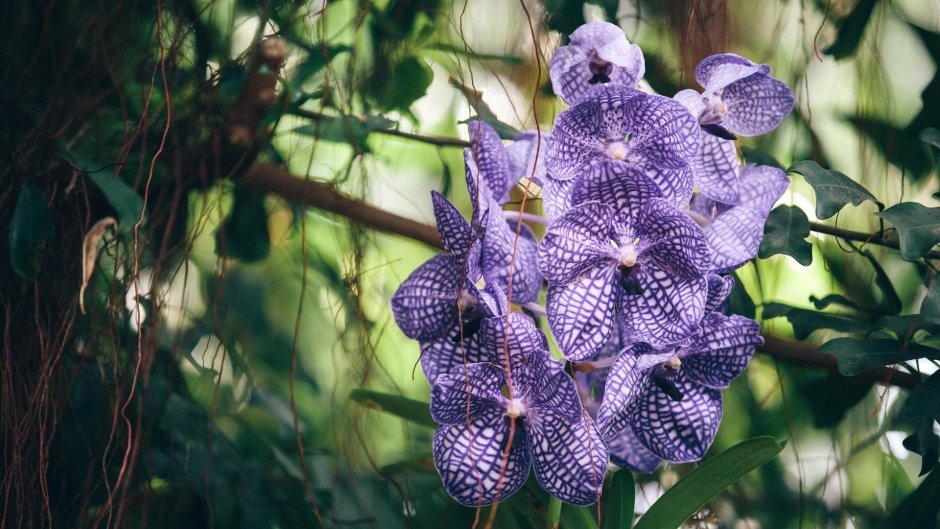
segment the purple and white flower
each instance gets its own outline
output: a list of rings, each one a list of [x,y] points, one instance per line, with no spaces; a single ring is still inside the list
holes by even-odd
[[[565,103],[572,104],[579,100],[591,87],[600,84],[608,84],[635,88],[638,80],[642,78],[645,72],[645,61],[641,50],[637,45],[629,43],[622,29],[608,22],[597,21],[585,24],[571,34],[569,44],[558,49],[551,59],[549,69],[554,91],[560,96]]]

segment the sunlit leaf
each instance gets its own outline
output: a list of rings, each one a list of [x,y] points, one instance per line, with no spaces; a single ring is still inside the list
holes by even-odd
[[[940,358],[940,350],[920,344],[913,343],[905,344],[899,340],[877,339],[836,338],[822,345],[820,351],[837,357],[839,370],[843,375],[851,376],[869,368],[890,365],[919,358]]]
[[[9,228],[9,252],[10,260],[14,270],[22,277],[29,278],[36,276],[39,271],[39,253],[44,242],[53,235],[54,227],[51,213],[40,191],[32,183],[25,183],[21,187]]]
[[[777,254],[789,255],[802,265],[807,266],[812,263],[812,246],[806,239],[810,233],[809,222],[804,212],[796,206],[789,206],[783,205],[772,210],[765,225],[764,235],[759,248],[758,255],[762,260]]]
[[[429,404],[397,395],[391,395],[364,389],[355,389],[350,394],[350,399],[370,408],[391,414],[420,425],[436,428],[438,424],[431,418]]]
[[[804,340],[814,331],[820,329],[831,329],[839,332],[852,333],[863,333],[870,330],[871,326],[865,322],[846,316],[799,308],[779,303],[765,303],[763,313],[763,318],[768,319],[785,316],[793,327],[794,335],[797,339]]]
[[[425,94],[433,79],[433,71],[422,58],[411,56],[401,61],[394,70],[390,81],[382,87],[379,102],[384,110],[400,110],[407,111],[411,105]]]
[[[837,213],[848,203],[857,206],[867,200],[876,204],[880,209],[884,206],[865,188],[842,173],[837,171],[824,169],[811,159],[794,163],[787,171],[801,174],[813,188],[816,194],[816,216],[820,219],[828,219]]]
[[[770,437],[757,437],[743,441],[708,459],[681,479],[670,488],[652,505],[636,524],[635,529],[676,529],[709,501],[729,486],[753,470],[774,459],[785,446]]]
[[[929,208],[917,202],[902,202],[876,214],[891,223],[898,231],[901,255],[905,260],[914,261],[927,254],[940,240],[940,208],[935,207]]]

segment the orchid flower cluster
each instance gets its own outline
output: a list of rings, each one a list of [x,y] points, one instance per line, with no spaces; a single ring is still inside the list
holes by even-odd
[[[662,462],[697,462],[713,442],[722,414],[722,390],[745,369],[761,339],[758,322],[722,313],[734,281],[727,274],[756,256],[768,211],[789,185],[781,169],[740,163],[734,139],[774,130],[794,106],[788,86],[770,76],[770,68],[732,54],[711,55],[698,65],[694,75],[704,91],[682,90],[673,99],[636,89],[645,71],[643,54],[616,25],[593,21],[575,31],[549,62],[553,90],[570,106],[558,115],[551,132],[524,132],[506,147],[492,127],[481,121],[470,122],[471,147],[465,150],[466,180],[474,209],[468,221],[440,193],[432,192],[434,212],[445,252],[430,259],[407,277],[391,300],[394,316],[403,333],[421,343],[420,363],[431,386],[431,415],[439,425],[433,440],[433,460],[449,495],[466,506],[486,505],[510,496],[524,484],[532,468],[542,489],[568,503],[586,505],[598,500],[609,462],[639,472],[650,472]],[[546,217],[501,209],[522,178],[529,189],[539,185]],[[534,321],[542,313],[565,361],[552,358],[547,339]],[[535,221],[548,226],[540,242],[526,223]],[[537,303],[543,285],[548,284],[544,310]]]

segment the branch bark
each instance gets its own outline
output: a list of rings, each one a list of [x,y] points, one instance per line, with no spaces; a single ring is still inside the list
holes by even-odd
[[[868,233],[848,230],[831,226],[817,222],[810,222],[810,230],[814,232],[830,235],[847,240],[882,246],[900,250],[899,240],[886,237],[885,235],[877,233]],[[940,259],[940,251],[933,250],[924,256],[931,259]]]
[[[384,211],[339,193],[330,185],[298,177],[279,166],[256,161],[241,177],[242,182],[263,191],[277,194],[286,199],[301,204],[314,207],[344,216],[369,228],[410,238],[436,248],[443,248],[437,231],[434,227]],[[800,342],[786,340],[770,335],[764,335],[765,343],[757,352],[795,364],[837,372],[837,361],[834,356],[822,353],[812,345]],[[857,377],[885,385],[892,385],[910,389],[920,383],[917,376],[893,368],[883,367],[870,369],[860,373]]]

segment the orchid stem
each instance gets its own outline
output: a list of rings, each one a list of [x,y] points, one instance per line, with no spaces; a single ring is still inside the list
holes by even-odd
[[[513,211],[509,210],[503,212],[506,219],[509,220],[515,220],[520,219],[525,222],[526,222],[548,226],[549,224],[547,219],[539,215],[527,212]]]
[[[525,303],[519,306],[525,309],[541,316],[546,316],[547,314],[546,308],[534,302]]]
[[[549,496],[549,501],[546,513],[545,529],[558,529],[560,522],[560,516],[562,505],[562,501],[558,498],[554,496]]]

